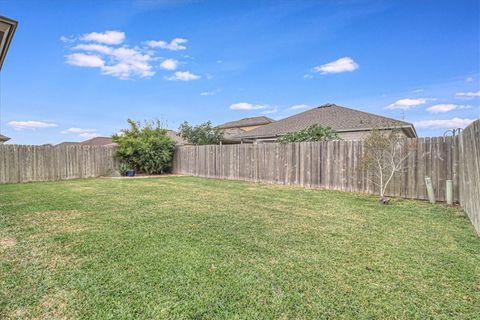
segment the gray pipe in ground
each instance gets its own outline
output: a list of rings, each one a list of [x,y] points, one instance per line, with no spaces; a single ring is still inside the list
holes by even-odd
[[[453,181],[451,180],[446,180],[446,198],[447,204],[452,205],[453,203]]]
[[[425,179],[426,186],[427,188],[427,192],[430,203],[434,204],[435,202],[435,197],[432,183],[431,178],[426,176]]]

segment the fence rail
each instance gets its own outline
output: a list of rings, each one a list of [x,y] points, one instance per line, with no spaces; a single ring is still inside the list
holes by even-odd
[[[103,146],[61,146],[57,147],[47,146],[13,145],[0,145],[0,184],[5,183],[14,183],[36,181],[46,181],[79,178],[96,177],[106,175],[118,169],[118,163],[113,157],[114,148]]]

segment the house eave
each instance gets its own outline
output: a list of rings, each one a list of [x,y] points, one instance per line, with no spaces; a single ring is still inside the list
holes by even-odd
[[[15,32],[18,24],[18,22],[12,19],[2,16],[0,16],[0,24],[4,25],[6,29],[4,30],[5,36],[1,39],[0,40],[0,71],[1,71],[3,64]]]

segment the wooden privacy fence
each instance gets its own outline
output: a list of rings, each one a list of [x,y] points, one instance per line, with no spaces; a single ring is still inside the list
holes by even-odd
[[[331,141],[329,142],[309,142],[293,143],[284,145],[275,143],[231,145],[185,146],[177,147],[174,159],[174,172],[198,176],[245,180],[323,188],[355,192],[372,193],[378,191],[371,179],[371,174],[362,168],[362,157],[364,150],[363,141]],[[442,202],[445,198],[445,180],[452,179],[458,187],[458,169],[454,164],[458,162],[458,155],[455,138],[450,137],[408,139],[410,154],[406,161],[403,172],[394,178],[387,189],[386,194],[390,196],[420,199],[427,199],[424,176],[430,176],[434,185],[436,198]],[[458,188],[453,199],[458,200]]]
[[[50,146],[8,145],[0,145],[0,183],[14,183],[36,181],[43,181],[67,179],[94,177],[109,175],[114,170],[118,170],[118,163],[113,157],[114,147],[100,146],[79,146],[75,145],[54,147]]]
[[[178,146],[175,153],[173,167],[174,173],[198,176],[304,186],[365,193],[377,193],[379,188],[371,181],[371,174],[362,168],[361,162],[364,150],[363,141],[331,141],[329,142],[311,142],[293,143],[284,145],[275,143],[234,145]],[[404,151],[404,155],[409,154],[401,173],[392,180],[386,191],[387,196],[417,199],[428,199],[424,176],[431,177],[436,199],[440,201],[446,201],[446,180],[453,180],[453,199],[464,207],[478,232],[480,231],[480,121],[478,120],[463,131],[462,135],[455,137],[441,137],[408,139],[407,146]]]
[[[478,232],[480,235],[480,120],[479,119],[463,130],[462,134],[458,135],[458,151],[459,157],[458,161],[459,175],[459,198],[460,204],[464,209]]]

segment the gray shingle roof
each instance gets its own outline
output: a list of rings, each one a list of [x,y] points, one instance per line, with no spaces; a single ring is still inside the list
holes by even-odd
[[[81,142],[79,143],[80,145],[97,146],[102,146],[111,145],[114,143],[111,137],[95,137]]]
[[[178,145],[182,145],[187,143],[187,141],[182,138],[178,133],[173,130],[171,130],[167,129],[167,135]]]
[[[1,134],[0,135],[0,141],[4,141],[5,142],[9,140],[10,140],[10,138]]]
[[[223,139],[221,140],[229,140],[233,139],[240,134],[244,133],[246,131],[239,128],[228,128],[223,130]]]
[[[397,127],[411,127],[409,135],[416,136],[416,134],[412,124],[406,122],[385,117],[344,107],[333,104],[326,104],[266,125],[260,127],[244,133],[237,136],[237,138],[250,138],[273,137],[301,130],[315,124],[325,127],[329,127],[339,132],[365,130],[376,128]]]
[[[258,116],[260,117],[256,117],[246,118],[238,120],[225,123],[218,126],[219,128],[223,129],[239,127],[243,127],[268,124],[274,122],[274,120],[270,118],[263,116]]]
[[[67,146],[76,145],[80,143],[78,142],[62,142],[60,143],[55,145],[55,147]]]

